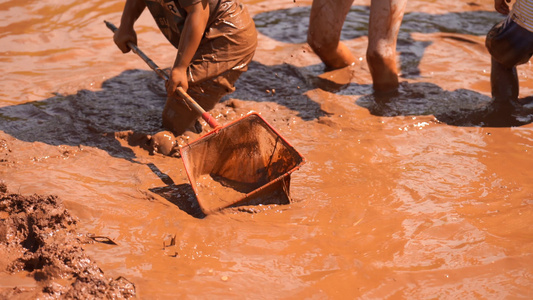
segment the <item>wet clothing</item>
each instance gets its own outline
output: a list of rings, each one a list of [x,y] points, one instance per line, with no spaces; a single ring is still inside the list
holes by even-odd
[[[488,32],[486,39],[486,46],[492,57],[502,64],[508,67],[513,67],[517,65],[525,63],[530,59],[533,54],[533,33],[522,27],[513,20],[512,13],[509,17],[497,24]]]
[[[528,62],[533,54],[533,32],[523,27],[515,21],[519,19],[531,24],[529,20],[524,17],[524,4],[530,6],[531,0],[519,0],[514,4],[513,9],[507,18],[494,26],[488,33],[486,39],[486,46],[491,56],[491,88],[492,96],[495,102],[506,103],[517,101],[519,92],[519,86],[516,66]],[[521,9],[518,8],[522,5]]]
[[[257,44],[257,32],[253,20],[244,6],[235,0],[208,0],[210,14],[204,35],[196,52],[187,70],[189,85],[188,94],[194,99],[207,111],[213,108],[223,96],[235,90],[234,84],[241,74],[246,71],[253,57]],[[144,0],[159,28],[172,45],[178,48],[180,38],[187,15],[184,7],[200,2],[202,0]],[[181,101],[168,99],[163,112],[163,126],[177,134],[181,134],[200,116]]]
[[[516,2],[513,6],[511,13],[511,18],[518,24],[522,27],[532,32],[533,32],[533,0],[522,0]]]
[[[222,61],[235,60],[235,57],[243,57],[254,53],[257,45],[257,35],[254,24],[252,19],[243,5],[234,0],[208,0],[210,15],[207,24],[205,33],[199,48],[209,47],[209,43],[221,38],[227,40],[232,46],[223,49],[211,48],[212,52],[217,52],[216,61]],[[167,39],[177,48],[178,48],[180,38],[187,15],[184,7],[201,2],[201,0],[145,0],[146,5],[154,18],[158,26]]]

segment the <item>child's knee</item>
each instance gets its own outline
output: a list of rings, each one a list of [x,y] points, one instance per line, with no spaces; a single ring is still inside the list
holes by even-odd
[[[182,99],[168,98],[162,113],[162,126],[176,135],[179,135],[189,128],[200,114],[197,112],[192,110],[184,103]]]

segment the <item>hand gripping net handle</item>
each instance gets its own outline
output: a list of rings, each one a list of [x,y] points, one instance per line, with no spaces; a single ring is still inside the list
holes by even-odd
[[[208,124],[208,125],[214,129],[220,127],[217,121],[207,112],[191,97],[184,91],[182,87],[178,87],[176,90],[179,95],[183,98],[186,103],[196,111],[201,114],[201,116]],[[143,52],[132,42],[128,42],[127,44],[130,49],[147,63],[150,68],[157,73],[159,77],[160,77],[166,81],[169,79],[169,76],[162,70]],[[116,26],[110,22],[104,21],[107,27],[113,32],[117,30]]]

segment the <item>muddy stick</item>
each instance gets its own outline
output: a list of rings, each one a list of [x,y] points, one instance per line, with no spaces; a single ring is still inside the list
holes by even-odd
[[[177,87],[176,91],[184,100],[188,105],[201,114],[202,118],[214,129],[220,127],[217,121],[207,112],[191,97],[186,92],[182,87]],[[167,81],[169,77],[166,72],[160,69],[158,65],[154,62],[142,51],[138,47],[138,46],[131,42],[126,43],[130,49],[142,59],[146,62],[149,67],[158,74],[158,76]],[[115,33],[118,28],[112,23],[104,20],[104,22],[109,29]]]

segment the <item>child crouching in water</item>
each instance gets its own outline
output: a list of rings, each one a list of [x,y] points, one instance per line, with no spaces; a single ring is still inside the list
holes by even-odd
[[[162,115],[162,126],[178,136],[191,128],[200,114],[187,106],[183,100],[177,98],[176,89],[181,87],[208,112],[223,96],[235,90],[234,84],[241,74],[246,71],[257,46],[257,33],[253,20],[244,6],[235,0],[127,0],[123,12],[120,25],[114,36],[114,41],[124,54],[132,50],[126,45],[130,42],[137,44],[137,39],[133,24],[147,7],[163,34],[177,50],[176,57],[166,87],[168,97]]]

